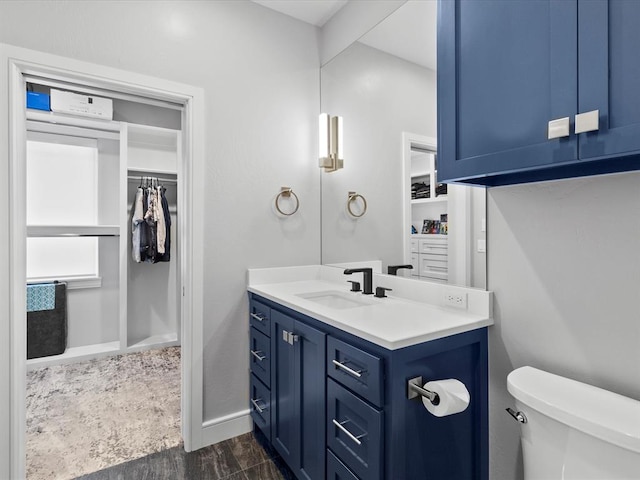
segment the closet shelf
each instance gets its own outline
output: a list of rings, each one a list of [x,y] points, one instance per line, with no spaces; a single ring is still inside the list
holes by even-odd
[[[412,205],[417,204],[424,204],[431,203],[446,202],[447,200],[447,196],[439,196],[435,198],[411,199],[411,203]]]
[[[172,129],[147,125],[133,124],[128,124],[128,141],[130,145],[133,144],[144,146],[151,146],[157,148],[169,148],[173,150],[177,149],[178,135],[179,131]]]
[[[104,237],[120,236],[120,226],[116,225],[77,225],[73,226],[65,225],[56,225],[52,226],[44,225],[29,225],[27,228],[27,237]]]
[[[120,122],[116,122],[108,120],[93,119],[89,118],[67,115],[51,112],[47,112],[35,111],[31,109],[27,109],[26,114],[26,119],[32,121],[52,123],[62,125],[72,126],[115,132],[120,132]]]

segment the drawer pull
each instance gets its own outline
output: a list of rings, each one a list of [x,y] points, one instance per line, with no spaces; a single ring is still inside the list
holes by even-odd
[[[260,398],[256,399],[251,399],[251,402],[255,408],[259,413],[263,413],[265,409],[266,410],[267,410],[266,406],[260,407],[261,406],[257,403],[262,399]]]
[[[352,369],[348,367],[343,363],[333,359],[332,362],[335,366],[358,378],[362,378],[362,372],[361,370],[357,371]]]
[[[262,351],[257,351],[251,350],[250,353],[259,361],[263,361],[266,357],[265,355],[261,355]]]
[[[343,425],[349,422],[349,420],[343,422],[339,422],[335,419],[332,419],[334,425],[340,429],[343,432],[352,440],[358,445],[361,445],[362,443],[359,439],[366,435],[354,436],[350,431],[346,429]]]
[[[262,322],[264,321],[264,317],[262,315],[254,313],[250,313],[251,317],[255,319],[260,322]]]

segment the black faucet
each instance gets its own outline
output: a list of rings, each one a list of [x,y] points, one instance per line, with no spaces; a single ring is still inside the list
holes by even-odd
[[[405,265],[392,265],[388,266],[388,274],[391,275],[397,275],[397,271],[400,269],[413,269],[413,265],[407,264]]]
[[[348,269],[344,270],[344,275],[349,275],[353,273],[363,273],[363,294],[373,294],[372,283],[373,272],[372,268],[361,268],[357,269]]]

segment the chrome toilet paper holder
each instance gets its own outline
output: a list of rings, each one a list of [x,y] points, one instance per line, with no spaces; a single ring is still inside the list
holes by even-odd
[[[422,385],[424,385],[423,378],[422,376],[418,376],[408,380],[407,385],[407,399],[420,399],[420,397],[424,397],[428,399],[432,404],[436,406],[440,404],[440,398],[438,394],[423,388]]]

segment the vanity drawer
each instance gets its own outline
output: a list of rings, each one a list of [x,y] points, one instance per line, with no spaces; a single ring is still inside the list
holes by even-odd
[[[271,309],[266,305],[256,300],[250,300],[250,325],[256,328],[261,332],[270,337],[270,319]]]
[[[377,480],[382,478],[383,430],[383,413],[368,404],[349,391],[329,378],[327,384],[327,445],[345,465],[361,479]]]
[[[270,391],[255,375],[251,374],[250,377],[250,404],[251,416],[255,423],[271,442],[271,432],[270,407],[271,409]]]
[[[252,326],[250,329],[250,367],[252,372],[268,387],[270,386],[270,339],[265,335]]]
[[[448,255],[448,239],[419,239],[419,254],[425,254]]]
[[[330,450],[327,450],[327,480],[359,480]]]
[[[420,276],[434,276],[434,278],[439,278],[439,276],[444,275],[446,278],[448,271],[448,266],[447,257],[427,255],[420,255],[420,265],[419,269],[420,273]]]
[[[411,271],[411,275],[414,276],[419,276],[420,272],[419,265],[419,260],[420,256],[416,253],[412,253],[411,256],[411,263],[413,267]]]
[[[417,239],[412,239],[414,238],[410,239],[410,244],[411,252],[414,253],[419,253],[419,240]]]
[[[329,336],[327,340],[327,369],[328,375],[356,393],[377,406],[381,407],[383,403],[383,360],[349,344]]]

